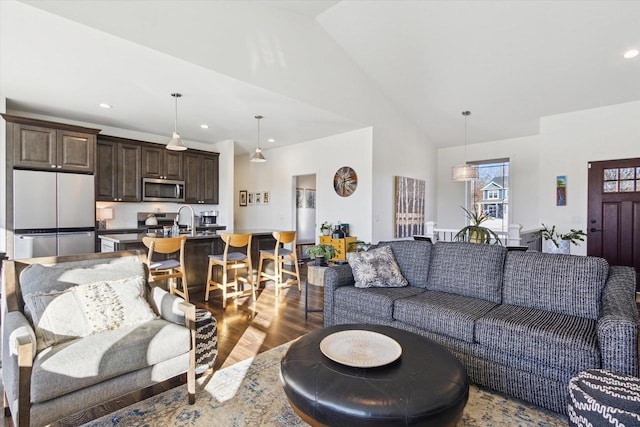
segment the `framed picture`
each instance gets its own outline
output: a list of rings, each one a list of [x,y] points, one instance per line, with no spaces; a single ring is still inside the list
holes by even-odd
[[[254,203],[257,204],[261,204],[262,202],[262,193],[260,192],[256,192],[254,198]]]
[[[567,194],[567,176],[557,176],[556,181],[556,206],[566,206],[567,200],[566,198]]]
[[[262,203],[265,204],[269,204],[270,202],[270,191],[263,191],[263,198]]]
[[[254,201],[255,193],[251,192],[250,191],[247,195],[247,204],[250,205],[254,205]]]
[[[296,188],[296,208],[303,208],[304,206],[304,189],[300,188]]]
[[[425,216],[425,180],[396,176],[395,179],[395,199],[394,203],[395,207],[394,224],[395,238],[404,238],[424,234]]]
[[[239,193],[239,206],[247,206],[247,190],[241,190]]]
[[[305,200],[304,203],[304,207],[308,208],[312,208],[315,209],[316,207],[316,193],[315,189],[305,189],[304,192],[304,196]]]

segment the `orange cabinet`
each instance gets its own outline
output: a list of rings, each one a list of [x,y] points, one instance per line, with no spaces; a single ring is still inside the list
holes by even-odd
[[[346,261],[346,252],[355,252],[355,243],[358,237],[352,236],[344,238],[333,238],[330,236],[326,236],[322,235],[324,236],[319,236],[320,244],[324,244],[331,245],[336,249],[336,253],[334,257],[330,261]]]

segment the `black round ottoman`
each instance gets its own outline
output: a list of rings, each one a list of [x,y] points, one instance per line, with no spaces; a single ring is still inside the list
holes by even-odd
[[[399,426],[404,425],[455,426],[461,416],[468,399],[469,385],[465,369],[455,357],[441,346],[416,334],[387,326],[354,324],[328,327],[311,332],[292,343],[281,361],[281,381],[285,392],[294,411],[306,422],[312,425],[347,426]],[[320,343],[327,335],[346,330],[366,330],[380,333],[392,338],[400,344],[402,351],[400,358],[388,365],[371,368],[356,368],[337,363],[325,356],[320,349]]]

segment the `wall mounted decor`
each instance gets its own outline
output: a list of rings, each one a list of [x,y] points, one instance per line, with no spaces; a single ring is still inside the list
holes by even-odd
[[[556,181],[556,206],[566,206],[566,202],[567,202],[566,198],[567,194],[566,192],[567,180],[566,176],[557,176]]]
[[[265,204],[269,204],[270,202],[270,191],[263,191],[263,198],[262,203]]]
[[[394,234],[396,238],[403,238],[424,234],[425,226],[425,180],[397,176],[395,179],[395,204],[394,227]]]
[[[260,192],[255,192],[254,201],[255,204],[262,204],[262,193]]]
[[[358,181],[357,175],[355,171],[350,167],[345,166],[339,169],[334,176],[334,187],[335,191],[339,196],[344,197],[349,197],[356,190]]]
[[[247,206],[247,190],[241,190],[239,193],[239,206]]]
[[[303,208],[304,206],[304,189],[300,188],[296,188],[296,208]]]
[[[316,193],[315,189],[305,189],[304,192],[304,205],[303,207],[307,208],[311,208],[315,209],[316,207]]]
[[[249,192],[247,197],[247,201],[248,205],[254,205],[254,201],[255,193],[251,192]]]

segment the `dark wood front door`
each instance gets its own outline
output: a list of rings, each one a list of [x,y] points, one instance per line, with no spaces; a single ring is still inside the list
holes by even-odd
[[[587,251],[588,255],[604,257],[611,265],[633,266],[636,270],[636,291],[640,293],[640,158],[631,159],[591,162],[589,166],[588,181],[588,228]]]

